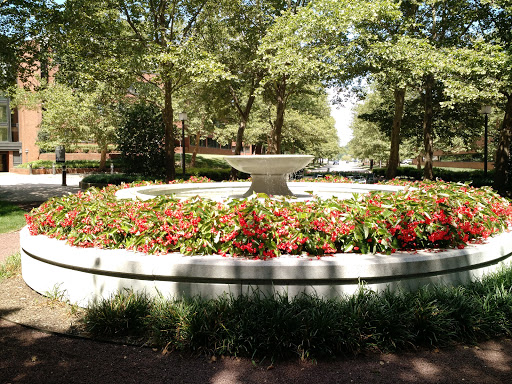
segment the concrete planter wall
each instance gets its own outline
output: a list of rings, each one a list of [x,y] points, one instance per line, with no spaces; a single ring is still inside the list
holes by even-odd
[[[439,252],[398,253],[390,256],[381,255],[340,254],[320,259],[298,258],[292,255],[266,261],[225,258],[218,256],[185,256],[178,254],[151,256],[123,250],[107,250],[71,247],[62,241],[41,236],[31,236],[25,227],[20,235],[23,278],[29,286],[42,294],[58,289],[73,303],[84,306],[91,300],[107,298],[116,291],[129,288],[155,295],[179,297],[197,295],[205,297],[216,297],[226,292],[238,295],[256,288],[267,294],[273,292],[287,292],[291,297],[303,291],[312,292],[327,298],[355,292],[362,281],[373,289],[381,290],[387,287],[413,289],[426,284],[454,284],[467,282],[499,268],[501,264],[512,261],[512,233],[502,234],[480,245],[472,245],[460,250],[450,250]]]

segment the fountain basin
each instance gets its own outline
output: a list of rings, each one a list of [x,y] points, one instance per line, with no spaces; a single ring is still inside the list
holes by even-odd
[[[224,159],[233,167],[243,172],[251,174],[270,175],[286,174],[295,172],[303,168],[311,162],[315,157],[311,155],[255,155],[253,156],[224,156]]]
[[[512,262],[512,233],[504,233],[489,239],[483,244],[468,246],[464,249],[451,249],[440,252],[422,251],[415,253],[399,252],[389,256],[385,255],[337,254],[319,259],[293,256],[288,256],[267,260],[255,260],[228,258],[217,256],[184,256],[178,253],[161,256],[150,255],[124,250],[108,250],[72,247],[64,242],[41,235],[31,236],[26,226],[20,233],[20,244],[23,278],[31,288],[42,294],[58,289],[72,303],[85,307],[90,301],[109,297],[117,291],[127,288],[154,296],[175,297],[187,297],[198,295],[207,298],[213,298],[227,293],[238,295],[257,289],[266,294],[287,292],[290,297],[306,292],[329,298],[356,292],[360,283],[366,282],[369,288],[377,290],[401,288],[411,290],[427,284],[455,284],[468,282],[497,269],[503,264]]]
[[[218,201],[222,201],[229,197],[236,198],[242,198],[245,192],[252,184],[248,182],[218,182],[214,183],[184,184],[171,184],[155,185],[123,189],[116,192],[117,199],[135,199],[146,200],[154,198],[161,195],[174,195],[180,199],[188,199],[197,196],[206,197]],[[288,186],[294,197],[298,200],[307,200],[312,198],[311,193],[321,198],[337,197],[341,199],[353,198],[354,194],[364,194],[371,191],[392,192],[403,190],[401,186],[370,184],[328,183],[296,182],[289,182]]]
[[[240,171],[250,174],[252,179],[251,187],[241,197],[247,197],[255,193],[264,193],[268,195],[277,195],[290,196],[294,193],[288,188],[287,181],[287,175],[303,168],[311,162],[315,157],[311,155],[256,155],[254,156],[225,156],[224,159],[233,167]]]

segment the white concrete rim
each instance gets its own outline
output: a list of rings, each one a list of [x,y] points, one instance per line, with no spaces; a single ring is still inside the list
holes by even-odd
[[[84,303],[83,295],[88,299],[109,296],[113,291],[128,287],[150,290],[163,284],[168,294],[179,297],[197,294],[208,297],[231,291],[237,293],[243,292],[243,287],[252,287],[265,290],[281,287],[294,287],[294,291],[307,291],[311,289],[329,298],[342,292],[351,292],[363,281],[373,288],[381,289],[388,286],[400,286],[405,280],[409,288],[444,281],[466,281],[481,276],[480,270],[498,267],[502,262],[512,260],[512,233],[504,233],[489,239],[484,244],[470,245],[464,249],[452,249],[440,252],[420,251],[416,253],[400,252],[389,256],[385,255],[338,254],[329,257],[315,258],[284,256],[268,260],[253,260],[212,256],[185,256],[178,253],[158,256],[123,250],[108,250],[72,247],[61,241],[40,235],[31,237],[26,226],[20,234],[23,276],[27,284],[42,294],[50,290],[52,286],[58,285],[70,293],[71,302]],[[104,288],[106,283],[111,289]]]

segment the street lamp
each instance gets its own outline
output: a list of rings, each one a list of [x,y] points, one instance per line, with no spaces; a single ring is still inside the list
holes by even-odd
[[[484,175],[487,176],[488,151],[488,116],[492,111],[492,107],[488,105],[484,106],[482,106],[479,112],[480,114],[484,114],[485,116],[485,121],[484,140]]]
[[[186,112],[183,112],[179,113],[179,120],[181,120],[182,124],[182,170],[183,178],[185,178],[185,122],[187,119],[187,114]]]

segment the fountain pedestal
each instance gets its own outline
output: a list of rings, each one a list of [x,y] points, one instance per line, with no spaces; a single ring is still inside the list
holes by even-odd
[[[251,174],[252,183],[248,191],[241,196],[246,197],[250,196],[254,193],[264,193],[268,195],[276,195],[291,196],[293,195],[292,191],[288,188],[286,175],[271,175]]]
[[[303,168],[313,160],[314,156],[308,155],[257,155],[253,156],[225,156],[224,158],[231,166],[240,171],[251,174],[252,183],[248,191],[243,194],[243,197],[247,197],[255,193],[264,193],[268,195],[274,195],[293,196],[293,194],[287,185],[287,175]]]

